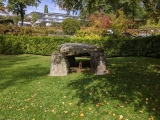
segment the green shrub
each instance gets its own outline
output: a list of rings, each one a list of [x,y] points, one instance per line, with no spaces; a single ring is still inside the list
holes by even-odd
[[[61,25],[62,27],[63,32],[67,34],[68,35],[74,35],[76,32],[77,31],[80,29],[80,22],[79,21],[72,18],[68,18],[64,20]]]
[[[102,30],[98,29],[96,29],[93,27],[85,27],[87,28],[82,28],[78,31],[76,32],[76,36],[77,38],[88,39],[92,39],[90,40],[95,39],[100,40],[102,37]]]

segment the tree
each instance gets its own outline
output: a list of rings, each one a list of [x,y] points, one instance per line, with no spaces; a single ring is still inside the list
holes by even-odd
[[[107,15],[100,13],[96,14],[91,14],[88,18],[89,22],[90,20],[90,25],[93,26],[98,29],[104,29],[109,28],[111,23],[110,19]]]
[[[0,0],[0,13],[6,13],[4,5],[3,0]]]
[[[92,14],[98,11],[99,12],[112,13],[110,12],[118,14],[117,12],[120,8],[124,13],[124,15],[128,17],[133,19],[134,21],[134,18],[144,18],[146,14],[147,15],[149,19],[151,17],[156,19],[154,20],[158,20],[160,16],[160,0],[51,0],[54,1],[57,5],[58,3],[59,7],[65,10],[70,11],[76,12],[78,10],[84,15]]]
[[[14,20],[15,25],[18,25],[18,21],[22,20],[21,19],[20,15],[16,16],[18,15],[14,15],[10,17]]]
[[[91,0],[86,0],[88,1],[84,0],[51,0],[54,2],[57,4],[58,4],[59,7],[69,12],[71,11],[76,12],[77,10],[88,12],[89,14],[94,13],[92,12],[96,10],[100,11],[104,8],[103,7],[107,0],[93,0],[95,1]]]
[[[117,13],[119,15],[116,15],[112,14],[114,15],[110,18],[112,18],[111,28],[113,31],[113,35],[116,36],[120,36],[122,32],[126,31],[128,27],[128,25],[129,25],[133,22],[130,20],[126,19],[126,17],[123,12],[124,11],[118,10]]]
[[[97,14],[92,14],[88,17],[87,17],[86,21],[88,21],[88,26],[86,27],[82,27],[76,34],[77,37],[85,38],[90,39],[90,37],[98,40],[99,39],[102,37],[106,36],[106,29],[109,28],[110,28],[111,22],[109,16],[105,14],[99,13]]]
[[[142,19],[144,19],[146,14],[144,7],[142,6],[142,2],[139,0],[129,0],[129,1],[122,3],[124,2],[121,2],[122,6],[122,8],[119,8],[123,10],[124,14],[127,18],[132,19],[133,23],[135,20],[135,18]]]
[[[147,18],[152,18],[157,24],[160,18],[160,0],[142,0],[144,7],[147,13]]]
[[[65,10],[70,11],[76,12],[74,11],[80,10],[80,12],[83,12],[84,11],[89,13],[90,14],[94,13],[96,11],[102,12],[106,11],[107,12],[106,10],[115,11],[121,7],[122,7],[122,1],[128,2],[127,1],[129,0],[51,0],[53,1],[57,4],[58,4],[60,8],[61,8]]]
[[[44,7],[44,13],[48,13],[48,5],[45,4]]]
[[[34,24],[40,17],[37,13],[36,13],[34,12],[32,15],[32,20]]]
[[[26,8],[28,7],[26,6],[38,6],[38,5],[40,2],[40,0],[8,0],[8,5],[7,6],[8,10],[12,12],[17,15],[19,15],[20,13],[21,19],[21,26],[23,26],[24,17]]]

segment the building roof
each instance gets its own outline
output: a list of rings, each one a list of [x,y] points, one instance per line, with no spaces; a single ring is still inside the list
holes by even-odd
[[[79,16],[65,14],[63,13],[43,13],[43,15],[52,15],[63,16],[76,17],[77,17]]]

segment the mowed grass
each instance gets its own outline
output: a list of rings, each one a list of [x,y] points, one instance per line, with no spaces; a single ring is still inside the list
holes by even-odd
[[[71,73],[67,76],[63,77],[53,77],[49,76],[50,68],[50,56],[28,55],[0,55],[0,120],[118,120],[119,116],[121,116],[122,120],[160,120],[160,59],[151,58],[131,57],[127,57],[107,58],[107,67],[109,70],[109,74],[98,76],[94,75],[90,72],[86,71],[75,73]]]

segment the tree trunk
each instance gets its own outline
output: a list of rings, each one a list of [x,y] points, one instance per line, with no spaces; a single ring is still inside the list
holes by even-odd
[[[25,9],[24,11],[25,5],[22,3],[20,3],[20,9],[21,21],[21,26],[23,26],[24,19]]]

